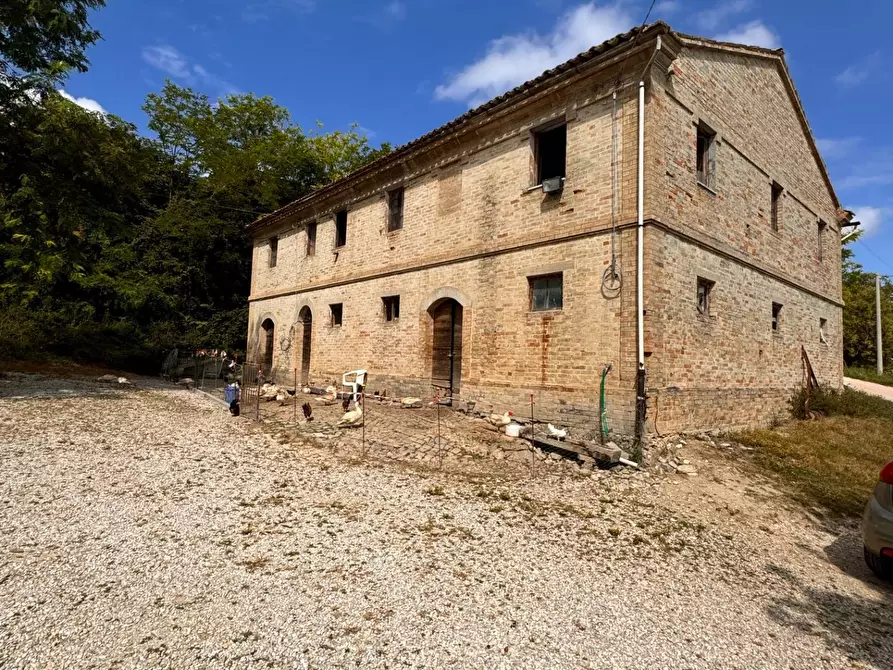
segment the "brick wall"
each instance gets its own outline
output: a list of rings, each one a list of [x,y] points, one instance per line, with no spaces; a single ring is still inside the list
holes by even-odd
[[[621,90],[617,117],[620,183],[614,243],[624,283],[616,295],[605,296],[600,279],[610,260],[612,215],[611,182],[612,105],[610,91],[617,72],[608,71],[550,91],[534,101],[479,121],[475,131],[444,139],[424,152],[338,193],[322,196],[259,235],[255,245],[248,346],[259,357],[261,321],[271,317],[277,328],[275,366],[286,381],[301,367],[302,307],[313,312],[310,381],[325,384],[358,366],[371,370],[370,387],[397,395],[431,395],[433,327],[429,307],[439,298],[453,297],[464,307],[461,394],[485,406],[527,414],[530,392],[537,397],[537,415],[565,424],[597,425],[598,381],[603,364],[614,366],[608,381],[608,416],[614,430],[632,431],[636,366],[636,83]],[[801,375],[800,344],[805,345],[821,380],[838,386],[841,378],[840,253],[834,206],[774,63],[702,49],[685,49],[673,63],[657,58],[648,87],[646,152],[645,343],[649,381],[651,429],[688,429],[761,423],[783,409]],[[561,196],[546,196],[532,185],[531,130],[564,116],[568,121],[567,183]],[[718,177],[713,193],[695,183],[695,128],[703,119],[718,133]],[[528,277],[552,272],[564,273],[564,309],[546,314],[529,311]],[[403,230],[387,232],[386,191],[401,184],[405,187]],[[715,281],[712,316],[702,317],[696,307],[697,276]],[[771,182],[784,186],[779,232],[768,225]],[[334,249],[334,211],[349,209],[346,246]],[[400,321],[385,321],[381,297],[400,294]],[[318,221],[316,255],[306,256],[306,224]],[[278,267],[268,268],[267,235],[279,235]],[[785,305],[780,333],[770,333],[772,301]],[[817,259],[817,221],[827,222],[823,263]],[[343,303],[343,326],[330,327],[329,304]],[[627,72],[641,72],[648,51],[629,60]],[[818,318],[828,319],[827,344],[818,341]]]
[[[647,272],[650,345],[654,349],[649,361],[650,418],[662,432],[696,426],[733,427],[763,423],[788,410],[788,400],[802,381],[801,344],[806,348],[820,382],[838,387],[842,377],[842,311],[840,303],[840,247],[835,208],[775,61],[701,49],[684,49],[673,63],[670,76],[657,76],[649,100],[649,133],[663,138],[658,152],[647,156],[651,179],[662,181],[664,200],[655,202],[652,212],[663,227],[655,228]],[[700,121],[717,133],[715,188],[711,191],[696,184],[696,127]],[[697,310],[697,277],[714,281],[709,317]],[[770,220],[771,185],[774,181],[786,189],[780,201],[779,230],[773,231]],[[772,302],[783,304],[781,329],[771,332]],[[817,225],[826,222],[822,257],[819,262]],[[827,319],[825,344],[819,340],[819,319]]]

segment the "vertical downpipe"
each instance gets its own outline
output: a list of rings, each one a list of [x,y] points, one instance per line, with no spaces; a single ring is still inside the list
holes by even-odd
[[[637,166],[638,177],[637,192],[637,272],[636,283],[637,305],[637,354],[638,366],[636,378],[636,418],[635,431],[637,460],[641,460],[641,456],[646,414],[646,377],[644,343],[644,184],[645,82],[644,77],[639,81],[638,100],[638,143]]]

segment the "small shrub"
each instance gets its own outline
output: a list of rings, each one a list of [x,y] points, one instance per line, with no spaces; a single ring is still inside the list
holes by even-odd
[[[809,401],[809,410],[829,416],[844,416],[858,418],[883,418],[893,420],[893,403],[882,398],[861,392],[848,387],[839,390],[827,388],[821,388],[814,391]],[[794,395],[790,401],[793,416],[797,419],[803,419],[808,418],[806,412],[806,394],[803,389]]]

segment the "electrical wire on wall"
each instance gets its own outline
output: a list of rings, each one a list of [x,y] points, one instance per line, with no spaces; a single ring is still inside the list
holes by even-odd
[[[621,276],[617,262],[616,249],[616,231],[619,203],[619,171],[618,158],[619,154],[618,147],[617,91],[615,86],[612,102],[612,190],[611,200],[612,202],[611,259],[610,265],[602,275],[602,293],[607,298],[615,298],[619,295],[622,284]]]
[[[611,120],[612,130],[612,175],[611,216],[612,220],[611,239],[611,261],[609,266],[604,272],[602,278],[602,293],[607,298],[616,298],[620,293],[622,286],[622,277],[619,265],[617,261],[616,244],[616,231],[619,214],[620,187],[619,170],[618,94],[628,59],[648,21],[655,4],[656,0],[652,0],[644,19],[622,63],[613,87]]]

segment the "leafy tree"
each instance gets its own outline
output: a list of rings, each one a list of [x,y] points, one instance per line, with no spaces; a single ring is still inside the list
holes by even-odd
[[[862,235],[860,231],[848,240],[842,251],[842,270],[843,298],[845,305],[843,314],[844,332],[844,359],[847,366],[866,367],[875,367],[877,362],[876,327],[876,280],[874,274],[865,272],[861,264],[856,261],[852,249],[848,246]],[[884,360],[889,363],[893,361],[893,284],[888,277],[881,278],[882,325],[884,336]]]

